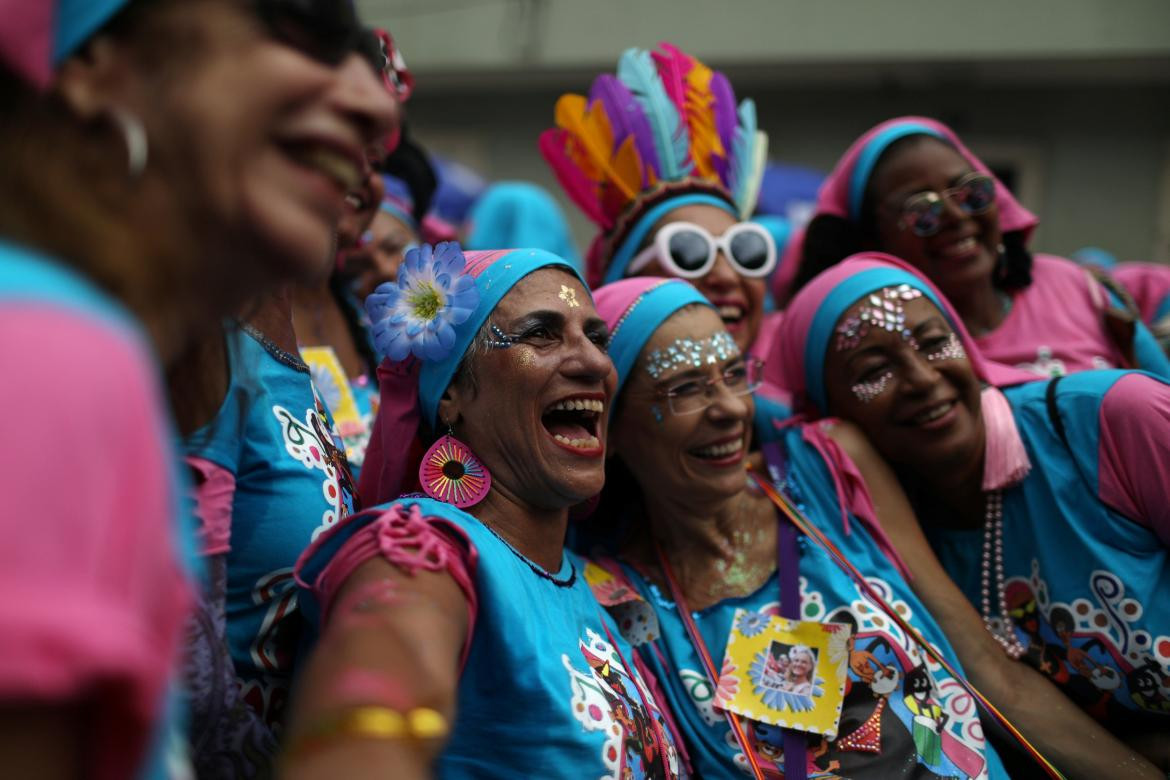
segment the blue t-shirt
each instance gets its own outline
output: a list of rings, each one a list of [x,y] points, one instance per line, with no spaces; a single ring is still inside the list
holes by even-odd
[[[584,560],[566,550],[557,573],[542,571],[476,518],[452,506],[427,498],[405,497],[357,515],[315,549],[300,571],[301,580],[312,583],[347,539],[393,505],[418,505],[423,515],[464,542],[476,555],[473,584],[479,601],[472,640],[457,691],[457,712],[450,736],[437,762],[436,775],[442,778],[645,778],[682,777],[671,733],[635,666],[630,646],[621,638],[612,618],[597,603],[584,576]],[[311,591],[302,591],[306,616],[317,619]],[[667,740],[667,756],[655,751],[655,730]]]
[[[1065,444],[1051,419],[1046,398],[1049,382],[1031,383],[1005,390],[1033,469],[1020,484],[1003,491],[1003,544],[1004,592],[1017,637],[1028,649],[1025,659],[1045,673],[1084,709],[1118,734],[1131,727],[1170,729],[1170,554],[1152,531],[1103,504],[1098,495],[1098,463],[1101,403],[1109,388],[1128,371],[1088,371],[1061,378],[1054,399],[1069,443]],[[983,529],[959,530],[927,527],[927,534],[945,567],[977,609],[981,602]],[[993,617],[998,618],[998,599],[992,593]]]
[[[819,546],[804,536],[798,537],[801,620],[844,623],[852,633],[846,694],[836,740],[810,736],[807,757],[808,777],[889,778],[1005,778],[1007,774],[993,748],[984,741],[979,717],[971,696],[859,591],[857,586]],[[747,762],[723,714],[713,706],[714,692],[674,603],[659,588],[627,564],[622,568],[657,616],[659,638],[637,648],[663,687],[682,729],[696,773],[705,778],[739,778],[747,771]],[[769,438],[778,437],[787,453],[787,472],[782,488],[892,605],[958,668],[962,669],[944,634],[861,522],[854,520],[847,535],[842,528],[840,508],[830,473],[821,455],[793,427],[777,433],[769,424]],[[749,611],[741,619],[759,621],[758,614],[779,615],[779,582],[776,574],[750,595],[726,599],[692,615],[716,666],[722,662],[737,608]],[[770,764],[783,769],[782,732],[775,726],[744,719],[765,768]]]
[[[243,685],[242,698],[273,727],[280,727],[299,647],[304,639],[292,569],[298,557],[316,536],[353,512],[355,490],[328,411],[316,394],[307,368],[296,356],[261,343],[258,331],[236,324],[228,326],[225,338],[230,372],[229,390],[215,418],[185,440],[186,454],[206,459],[234,474],[230,550],[227,554],[226,629],[230,655]]]

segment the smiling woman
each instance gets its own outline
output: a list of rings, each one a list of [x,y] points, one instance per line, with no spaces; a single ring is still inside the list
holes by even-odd
[[[1030,238],[1039,222],[965,145],[951,129],[934,119],[910,116],[885,121],[866,132],[845,152],[821,189],[814,217],[795,251],[802,256],[797,288],[850,254],[875,249],[899,257],[926,275],[954,306],[981,349],[990,359],[1024,368],[1041,377],[1107,367],[1141,368],[1170,378],[1170,364],[1152,335],[1116,293],[1069,259],[1029,251]]]
[[[669,778],[686,774],[679,741],[664,710],[654,700],[645,673],[591,593],[585,561],[563,549],[569,508],[597,494],[602,488],[613,371],[605,350],[609,331],[594,309],[590,294],[568,261],[544,251],[525,249],[466,253],[451,244],[410,251],[396,283],[381,286],[368,303],[377,339],[404,360],[382,366],[414,381],[414,396],[385,392],[364,473],[395,471],[374,481],[397,495],[405,432],[421,426],[435,442],[421,460],[422,496],[406,496],[359,513],[320,537],[296,566],[303,608],[320,621],[322,637],[306,672],[289,746],[287,777],[340,776],[356,769],[422,778],[434,761],[437,776],[644,777]],[[373,719],[398,726],[374,729]]]
[[[807,414],[834,414],[855,423],[895,470],[939,558],[1005,652],[1038,668],[1096,720],[1164,765],[1166,744],[1150,737],[1167,729],[1168,698],[1149,684],[1150,677],[1165,678],[1170,661],[1170,555],[1165,472],[1170,454],[1170,387],[1145,373],[1094,370],[1043,383],[1032,382],[1028,373],[985,360],[952,308],[917,271],[888,255],[857,255],[817,278],[793,299],[773,355]],[[857,327],[863,314],[877,306],[897,319],[897,328]]]

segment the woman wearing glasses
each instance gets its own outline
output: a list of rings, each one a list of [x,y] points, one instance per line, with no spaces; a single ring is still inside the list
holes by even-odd
[[[601,511],[625,514],[626,533],[613,540],[619,561],[596,560],[607,573],[588,572],[599,600],[608,606],[663,688],[686,741],[694,771],[701,777],[775,776],[780,769],[786,777],[1006,777],[1000,758],[983,740],[984,729],[969,694],[869,599],[823,547],[798,534],[765,497],[749,489],[744,456],[753,431],[753,390],[760,383],[760,362],[742,355],[710,304],[682,280],[634,278],[603,287],[595,293],[599,312],[611,328],[610,354],[619,378],[608,442],[611,453]],[[1031,670],[1006,658],[938,566],[916,565],[920,588],[948,600],[947,635],[907,584],[899,554],[933,560],[922,536],[900,533],[891,544],[882,526],[917,528],[896,482],[855,429],[845,424],[773,430],[779,442],[764,449],[776,483],[862,573],[865,580],[957,669],[960,657],[973,681],[1060,764],[1111,774],[1129,755]],[[788,693],[813,705],[831,686],[818,657],[845,657],[843,702],[833,734],[783,730],[764,707],[744,708],[741,693],[767,689],[763,702],[778,706]],[[760,644],[773,633],[777,615],[834,631],[835,641],[815,649],[802,639]],[[1101,763],[1077,754],[1069,734],[1098,753]],[[758,644],[747,662],[733,648],[744,642]],[[631,503],[621,483],[635,482],[637,499]]]
[[[594,80],[588,97],[566,93],[558,100],[555,113],[556,127],[541,134],[540,149],[567,194],[600,229],[586,257],[586,278],[592,288],[632,276],[673,276],[687,279],[712,302],[739,348],[746,351],[755,340],[761,327],[766,278],[776,265],[776,247],[768,230],[747,220],[754,211],[766,159],[767,137],[756,126],[755,106],[749,98],[738,105],[727,77],[665,42],[657,52],[629,48],[620,58],[616,75],[602,74]]]
[[[883,251],[903,259],[927,275],[952,303],[987,358],[1046,376],[1110,367],[1141,368],[1170,377],[1170,364],[1147,328],[1122,303],[1122,299],[1070,260],[1029,251],[1028,242],[1038,222],[943,123],[920,117],[904,117],[881,123],[861,136],[847,151],[822,187],[815,216],[805,233],[798,287],[849,255],[862,250]]]

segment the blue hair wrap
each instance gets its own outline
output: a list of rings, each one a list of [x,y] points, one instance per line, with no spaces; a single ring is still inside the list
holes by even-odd
[[[699,304],[713,308],[712,304],[690,284],[680,279],[667,279],[643,292],[626,310],[621,321],[610,335],[609,354],[617,372],[618,383],[615,395],[619,393],[630,375],[635,361],[645,345],[659,327],[676,312],[688,305]]]
[[[532,249],[515,249],[492,259],[489,265],[480,272],[475,280],[480,296],[479,302],[473,314],[456,328],[456,340],[447,357],[439,361],[427,361],[423,363],[419,381],[419,398],[423,418],[433,428],[436,422],[439,401],[453,379],[460,362],[480,329],[505,295],[522,279],[535,271],[545,268],[562,268],[580,280],[588,295],[588,287],[572,264],[551,252]]]
[[[691,192],[667,199],[656,205],[639,218],[620,247],[615,251],[605,274],[604,283],[614,282],[624,277],[627,268],[632,260],[636,250],[641,244],[649,230],[664,216],[671,211],[682,206],[700,204],[715,206],[738,218],[738,211],[724,199],[709,194]]]
[[[907,136],[924,134],[943,139],[942,135],[935,129],[915,122],[909,122],[889,127],[871,139],[859,156],[851,174],[849,184],[849,218],[855,222],[859,219],[866,188],[875,166],[881,156],[892,143]]]
[[[891,267],[868,269],[849,276],[834,288],[821,302],[814,316],[806,338],[804,360],[806,388],[810,399],[822,410],[828,409],[824,381],[824,368],[825,358],[834,329],[841,316],[860,299],[868,293],[888,287],[905,284],[920,291],[936,305],[945,314],[947,309],[932,291],[916,276],[903,270]]]
[[[57,65],[69,56],[103,25],[127,4],[128,0],[58,0],[56,7],[52,57],[53,64]],[[50,0],[34,0],[34,2],[47,2]]]

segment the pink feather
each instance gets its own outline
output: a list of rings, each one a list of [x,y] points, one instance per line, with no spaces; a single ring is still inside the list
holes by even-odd
[[[559,128],[545,130],[540,136],[538,144],[541,153],[551,168],[558,181],[568,196],[582,211],[591,220],[605,230],[612,227],[613,221],[602,211],[597,194],[597,182],[591,179],[581,168],[579,163],[568,150],[577,142],[570,132]]]
[[[686,117],[686,76],[691,67],[691,58],[670,44],[663,41],[660,45],[666,52],[651,51],[651,56],[655,62],[665,91],[677,108],[680,117]]]

